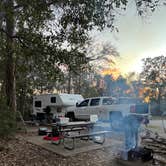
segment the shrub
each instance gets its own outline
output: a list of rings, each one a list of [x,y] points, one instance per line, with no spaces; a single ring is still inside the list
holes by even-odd
[[[5,101],[4,99],[0,99],[0,136],[1,138],[5,138],[9,137],[15,133],[16,129],[16,113],[9,111],[9,110],[6,104],[5,105]]]

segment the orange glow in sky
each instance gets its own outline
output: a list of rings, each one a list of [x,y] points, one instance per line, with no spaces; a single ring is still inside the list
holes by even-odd
[[[117,80],[118,78],[121,74],[120,70],[116,68],[110,69],[112,68],[109,69],[108,67],[107,69],[103,69],[101,72],[102,75],[111,75],[113,79],[113,80]]]

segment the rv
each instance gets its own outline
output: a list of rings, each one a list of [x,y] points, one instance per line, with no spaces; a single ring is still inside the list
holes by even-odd
[[[84,99],[80,94],[68,94],[62,93],[64,94],[45,94],[37,95],[33,97],[33,115],[40,119],[44,119],[45,114],[49,107],[49,109],[50,113],[55,117],[64,116],[65,114],[66,108],[70,107],[71,106],[75,106],[76,104]]]

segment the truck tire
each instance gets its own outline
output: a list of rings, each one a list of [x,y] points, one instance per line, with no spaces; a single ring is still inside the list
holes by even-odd
[[[111,129],[115,131],[119,131],[123,130],[123,126],[122,123],[123,117],[121,113],[122,112],[117,112],[119,111],[115,112],[110,112],[110,117]]]
[[[66,117],[68,117],[70,122],[76,121],[75,120],[74,112],[70,112],[68,113],[67,113]]]

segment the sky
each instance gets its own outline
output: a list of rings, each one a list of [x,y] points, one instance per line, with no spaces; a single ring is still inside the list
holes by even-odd
[[[111,33],[109,29],[105,29],[104,31],[100,32],[95,32],[94,38],[98,41],[103,42],[109,42],[113,44],[117,49],[120,54],[120,58],[116,58],[116,68],[119,68],[122,73],[124,74],[129,72],[133,72],[140,73],[142,69],[143,64],[142,61],[143,58],[152,57],[163,55],[166,55],[166,18],[165,20],[166,14],[166,7],[162,7],[158,9],[153,13],[146,18],[143,19],[137,15],[136,11],[132,4],[128,7],[128,8],[127,12],[123,15],[117,17],[117,20],[115,24],[116,24],[119,30],[118,34],[115,32]]]

